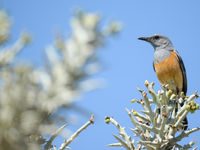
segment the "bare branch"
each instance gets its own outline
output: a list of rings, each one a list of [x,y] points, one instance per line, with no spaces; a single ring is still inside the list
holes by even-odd
[[[94,123],[93,116],[94,118],[93,114],[88,122],[87,122],[73,134],[70,136],[72,137],[70,137],[65,141],[62,143],[59,149],[60,150],[64,150],[77,136],[90,125]]]

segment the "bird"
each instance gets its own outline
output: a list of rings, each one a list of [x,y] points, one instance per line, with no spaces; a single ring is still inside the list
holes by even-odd
[[[168,85],[167,88],[173,92],[175,94],[180,95],[182,91],[183,92],[185,96],[187,92],[187,81],[186,70],[182,59],[179,53],[174,47],[172,43],[169,38],[163,35],[159,34],[155,34],[155,35],[148,37],[141,37],[137,39],[145,41],[152,45],[154,49],[153,64],[153,68],[156,73],[158,79],[162,85]],[[184,127],[183,129],[186,130],[188,127],[188,122],[186,117],[182,122]],[[183,106],[183,102],[179,105]]]

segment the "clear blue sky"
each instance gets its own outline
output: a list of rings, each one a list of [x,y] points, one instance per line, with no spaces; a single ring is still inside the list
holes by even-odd
[[[139,106],[129,103],[131,99],[136,98],[140,99],[142,97],[135,87],[138,85],[144,89],[144,80],[156,81],[156,89],[159,89],[159,83],[153,70],[152,64],[153,54],[153,48],[148,44],[136,39],[141,36],[148,36],[156,33],[160,33],[169,37],[181,55],[185,64],[188,80],[188,94],[192,93],[196,90],[200,89],[200,70],[199,66],[200,48],[199,44],[200,42],[200,0],[189,1],[179,0],[169,0],[165,1],[157,0],[153,0],[149,1],[145,0],[73,0],[23,0],[19,1],[15,0],[1,0],[0,4],[12,17],[13,22],[12,33],[12,41],[16,40],[21,31],[25,29],[31,33],[33,37],[33,42],[20,54],[20,58],[30,61],[37,65],[41,64],[44,54],[44,47],[51,44],[54,38],[54,31],[60,30],[65,34],[69,33],[70,28],[68,23],[74,8],[82,8],[87,11],[92,12],[98,12],[102,14],[104,23],[109,19],[120,20],[123,24],[123,30],[119,36],[108,41],[104,51],[100,52],[100,57],[106,69],[97,76],[107,80],[107,86],[103,89],[101,89],[85,94],[77,104],[90,111],[96,115],[95,124],[91,126],[86,130],[70,145],[73,150],[87,149],[88,150],[103,150],[116,149],[104,146],[116,141],[112,136],[113,133],[118,134],[114,126],[104,124],[104,116],[112,116],[126,128],[127,132],[132,125],[125,111],[126,107],[130,109]],[[199,111],[194,114],[189,116],[189,128],[200,126]],[[88,119],[79,115],[81,119],[79,123],[71,128],[74,131],[84,123]],[[196,141],[196,145],[200,145],[200,139],[198,135],[200,132],[191,135],[188,139],[192,139]],[[56,144],[62,141],[58,140]]]

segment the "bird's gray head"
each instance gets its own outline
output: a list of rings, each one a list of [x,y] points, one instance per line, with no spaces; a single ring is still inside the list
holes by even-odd
[[[155,34],[155,35],[148,37],[141,37],[137,39],[142,40],[149,42],[152,46],[153,46],[155,50],[164,49],[169,50],[173,50],[174,48],[171,42],[168,38],[164,36],[159,34]]]

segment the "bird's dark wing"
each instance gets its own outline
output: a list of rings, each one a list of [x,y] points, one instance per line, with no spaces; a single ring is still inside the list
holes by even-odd
[[[154,61],[153,63],[153,67],[154,71],[155,71]]]
[[[182,72],[183,80],[183,91],[186,96],[187,90],[187,79],[185,67],[182,59],[179,53],[177,52],[179,51],[174,50],[175,54],[176,53],[179,64]]]
[[[182,59],[179,53],[177,52],[179,51],[174,50],[174,51],[177,56],[178,61],[182,72],[183,80],[183,88],[182,90],[184,93],[186,97],[187,89],[187,79],[185,67]],[[186,116],[182,122],[183,126],[184,125],[183,129],[186,130],[188,127],[188,121]],[[179,105],[183,106],[184,102],[181,104]]]

